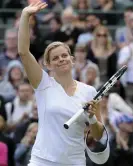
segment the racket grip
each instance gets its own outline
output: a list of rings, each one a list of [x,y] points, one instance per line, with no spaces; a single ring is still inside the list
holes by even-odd
[[[64,122],[64,127],[65,129],[69,129],[69,126],[73,123],[80,117],[83,112],[84,114],[84,109],[80,109],[76,114],[75,113],[73,117],[72,115],[72,119],[71,117],[65,124]]]

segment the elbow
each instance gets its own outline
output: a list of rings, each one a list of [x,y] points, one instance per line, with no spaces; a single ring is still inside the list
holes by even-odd
[[[18,53],[20,56],[24,56],[28,54],[29,52],[29,48],[27,46],[23,45],[20,43],[18,43]]]
[[[98,141],[102,138],[103,134],[104,133],[100,131],[95,133],[94,132],[90,132],[90,134],[93,138],[94,139]]]
[[[97,127],[97,129],[95,129],[95,133],[93,130],[92,133],[93,138],[97,140],[98,142],[102,137],[104,132],[104,128],[102,124],[103,123],[99,123]]]
[[[24,56],[28,55],[29,53],[29,51],[25,51],[25,50],[18,49],[18,53],[21,57]]]
[[[18,51],[19,56],[24,56],[25,54],[26,53],[22,51]]]
[[[99,133],[97,137],[97,140],[99,140],[103,137],[104,129],[105,131],[103,124],[101,122],[99,125]]]
[[[102,138],[103,134],[103,132],[99,132],[98,134],[93,135],[93,138],[98,141]]]
[[[103,134],[103,132],[99,132],[99,134],[95,136],[95,139],[98,141],[102,138]]]

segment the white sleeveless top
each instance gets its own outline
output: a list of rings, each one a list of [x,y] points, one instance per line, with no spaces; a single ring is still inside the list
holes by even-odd
[[[32,156],[38,157],[42,159],[61,164],[80,165],[85,166],[86,162],[84,150],[85,150],[84,133],[85,124],[86,120],[84,114],[78,119],[78,121],[71,125],[67,131],[64,127],[63,124],[67,121],[81,108],[83,104],[93,99],[96,94],[96,90],[92,87],[85,84],[77,81],[77,88],[75,94],[71,97],[67,95],[62,86],[58,83],[51,77],[49,77],[47,73],[43,71],[42,79],[37,89],[35,89],[35,95],[38,108],[39,126],[37,135],[35,143],[32,150]]]

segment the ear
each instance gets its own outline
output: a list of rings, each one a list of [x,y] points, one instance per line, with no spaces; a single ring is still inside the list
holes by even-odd
[[[73,56],[71,56],[72,63],[74,66],[75,62],[75,57]]]
[[[47,70],[52,71],[52,68],[50,64],[46,63],[45,64],[46,69],[49,69]]]

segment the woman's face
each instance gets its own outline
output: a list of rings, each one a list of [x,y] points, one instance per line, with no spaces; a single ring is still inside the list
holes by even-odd
[[[22,74],[21,70],[17,67],[16,67],[12,69],[11,74],[11,78],[14,80],[20,80],[22,78]]]
[[[18,95],[21,101],[27,101],[31,99],[32,97],[31,98],[32,94],[32,89],[30,85],[31,84],[20,84],[18,88]]]
[[[108,34],[106,30],[102,29],[100,30],[96,33],[96,38],[98,43],[102,44],[106,44],[107,42]]]
[[[50,70],[57,74],[63,74],[67,72],[70,72],[72,68],[72,56],[70,56],[70,54],[68,52],[67,48],[63,47],[64,46],[60,46],[56,48],[55,48],[50,51],[49,58],[50,63],[47,65],[49,70]]]

